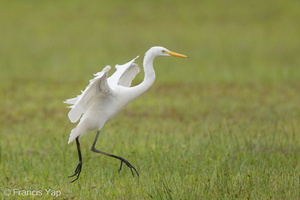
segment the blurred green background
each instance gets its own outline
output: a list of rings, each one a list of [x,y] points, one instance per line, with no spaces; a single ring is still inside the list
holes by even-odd
[[[148,93],[134,102],[107,127],[110,136],[103,135],[102,146],[116,153],[137,152],[131,157],[144,173],[161,159],[161,168],[151,168],[157,175],[166,170],[163,160],[169,154],[174,155],[173,160],[185,149],[182,159],[187,159],[183,168],[173,170],[189,177],[181,181],[169,182],[162,174],[163,185],[159,183],[161,178],[153,179],[151,174],[144,174],[144,180],[152,180],[147,184],[133,184],[129,194],[120,189],[121,185],[108,185],[102,197],[119,197],[126,199],[130,197],[162,199],[179,198],[195,199],[206,193],[201,199],[233,197],[266,199],[275,194],[275,199],[294,198],[299,197],[295,191],[299,186],[299,173],[300,66],[300,0],[251,1],[231,0],[195,1],[164,0],[140,1],[81,1],[77,0],[55,1],[8,1],[1,1],[0,9],[0,103],[0,132],[1,136],[0,151],[1,172],[0,179],[4,187],[35,188],[51,187],[63,190],[64,198],[79,197],[94,198],[95,191],[83,192],[78,187],[94,190],[98,185],[99,179],[89,180],[102,175],[102,182],[114,180],[117,164],[92,167],[102,159],[88,151],[95,134],[86,137],[82,142],[90,171],[82,175],[79,186],[67,185],[66,175],[71,173],[77,162],[75,144],[67,145],[69,133],[74,126],[67,118],[68,110],[62,102],[66,99],[76,96],[87,84],[92,75],[107,65],[123,64],[140,54],[137,63],[141,66],[144,53],[152,46],[163,46],[173,51],[187,55],[191,59],[157,58],[154,64],[158,79]],[[228,170],[238,175],[246,186],[237,194],[233,194],[239,185],[238,178],[218,171],[224,165],[223,158],[230,158],[226,165],[241,168]],[[251,182],[248,168],[252,171],[253,164],[258,177],[268,176],[269,181]],[[155,162],[143,156],[151,150],[159,157]],[[222,190],[218,182],[220,177],[224,178],[224,184],[233,183]],[[195,185],[194,179],[198,183],[193,190],[184,190],[184,186]],[[137,76],[134,84],[142,82],[143,72]],[[117,147],[107,141],[111,137],[115,138]],[[245,156],[231,155],[233,149]],[[124,184],[132,181],[130,176],[125,176]],[[289,189],[283,186],[288,183],[292,184]],[[190,174],[181,171],[190,169]],[[145,137],[150,142],[145,145]],[[168,186],[174,194],[168,192]],[[217,164],[212,164],[212,157]],[[287,162],[289,167],[282,167]],[[37,166],[41,171],[34,170]],[[176,183],[182,186],[177,188]],[[134,190],[139,191],[137,196]]]
[[[221,81],[232,82],[279,81],[296,81],[299,77],[299,1],[251,1],[247,2],[235,0],[229,1],[133,1],[114,1],[110,2],[100,1],[2,1],[1,16],[1,66],[6,70],[0,75],[4,82],[10,82],[11,78],[38,77],[42,79],[57,79],[61,81],[87,79],[91,72],[99,71],[107,64],[111,65],[124,63],[137,55],[143,56],[144,52],[153,45],[161,45],[173,50],[188,54],[192,58],[188,61],[162,60],[157,70],[159,77],[158,81],[163,82],[179,81],[184,82],[212,82]],[[84,75],[79,69],[86,68]],[[171,70],[179,73],[167,73]]]

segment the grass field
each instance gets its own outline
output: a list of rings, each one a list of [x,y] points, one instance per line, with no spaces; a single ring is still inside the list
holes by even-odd
[[[190,199],[300,199],[300,56],[300,2],[295,0],[239,1],[235,0],[197,1],[116,1],[8,1],[1,1],[0,14],[0,89],[1,95],[0,114],[0,191],[1,199]],[[154,63],[158,79],[148,92],[133,102],[104,128],[96,148],[127,158],[139,170],[140,178],[133,177],[126,166],[118,175],[119,161],[90,152],[96,131],[92,132],[81,138],[84,165],[80,179],[70,185],[67,176],[73,173],[78,161],[75,143],[67,144],[70,131],[76,125],[69,122],[63,100],[76,96],[87,84],[93,73],[100,72],[105,65],[122,64],[139,55],[138,63],[141,67],[143,54],[153,45],[160,45],[177,52],[188,55],[191,59],[159,58]],[[141,83],[143,76],[142,72],[135,80],[135,84]]]

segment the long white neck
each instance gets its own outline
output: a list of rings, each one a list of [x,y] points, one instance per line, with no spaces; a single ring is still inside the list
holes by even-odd
[[[156,78],[156,75],[153,66],[153,62],[155,57],[150,51],[146,52],[143,63],[144,73],[144,79],[142,83],[140,85],[142,86],[140,87],[144,89],[143,93],[144,92],[150,88],[154,82]]]
[[[144,73],[144,78],[142,82],[138,85],[131,88],[131,94],[130,101],[131,101],[139,96],[145,92],[151,87],[154,82],[156,78],[155,72],[153,66],[153,61],[156,56],[153,55],[152,52],[148,51],[149,52],[146,52],[143,63]]]

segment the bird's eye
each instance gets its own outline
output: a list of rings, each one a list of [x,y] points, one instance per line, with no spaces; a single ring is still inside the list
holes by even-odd
[[[162,50],[162,53],[164,54],[168,53],[164,50]]]

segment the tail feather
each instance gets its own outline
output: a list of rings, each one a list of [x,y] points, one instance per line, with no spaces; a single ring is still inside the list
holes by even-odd
[[[70,136],[68,142],[68,144],[75,140],[78,137],[83,135],[92,130],[96,128],[96,126],[93,126],[93,123],[92,125],[88,118],[87,118],[85,119],[78,124],[75,128],[71,130]]]
[[[69,144],[76,139],[79,135],[77,129],[79,127],[77,127],[73,129],[72,128],[68,142],[68,144]]]

